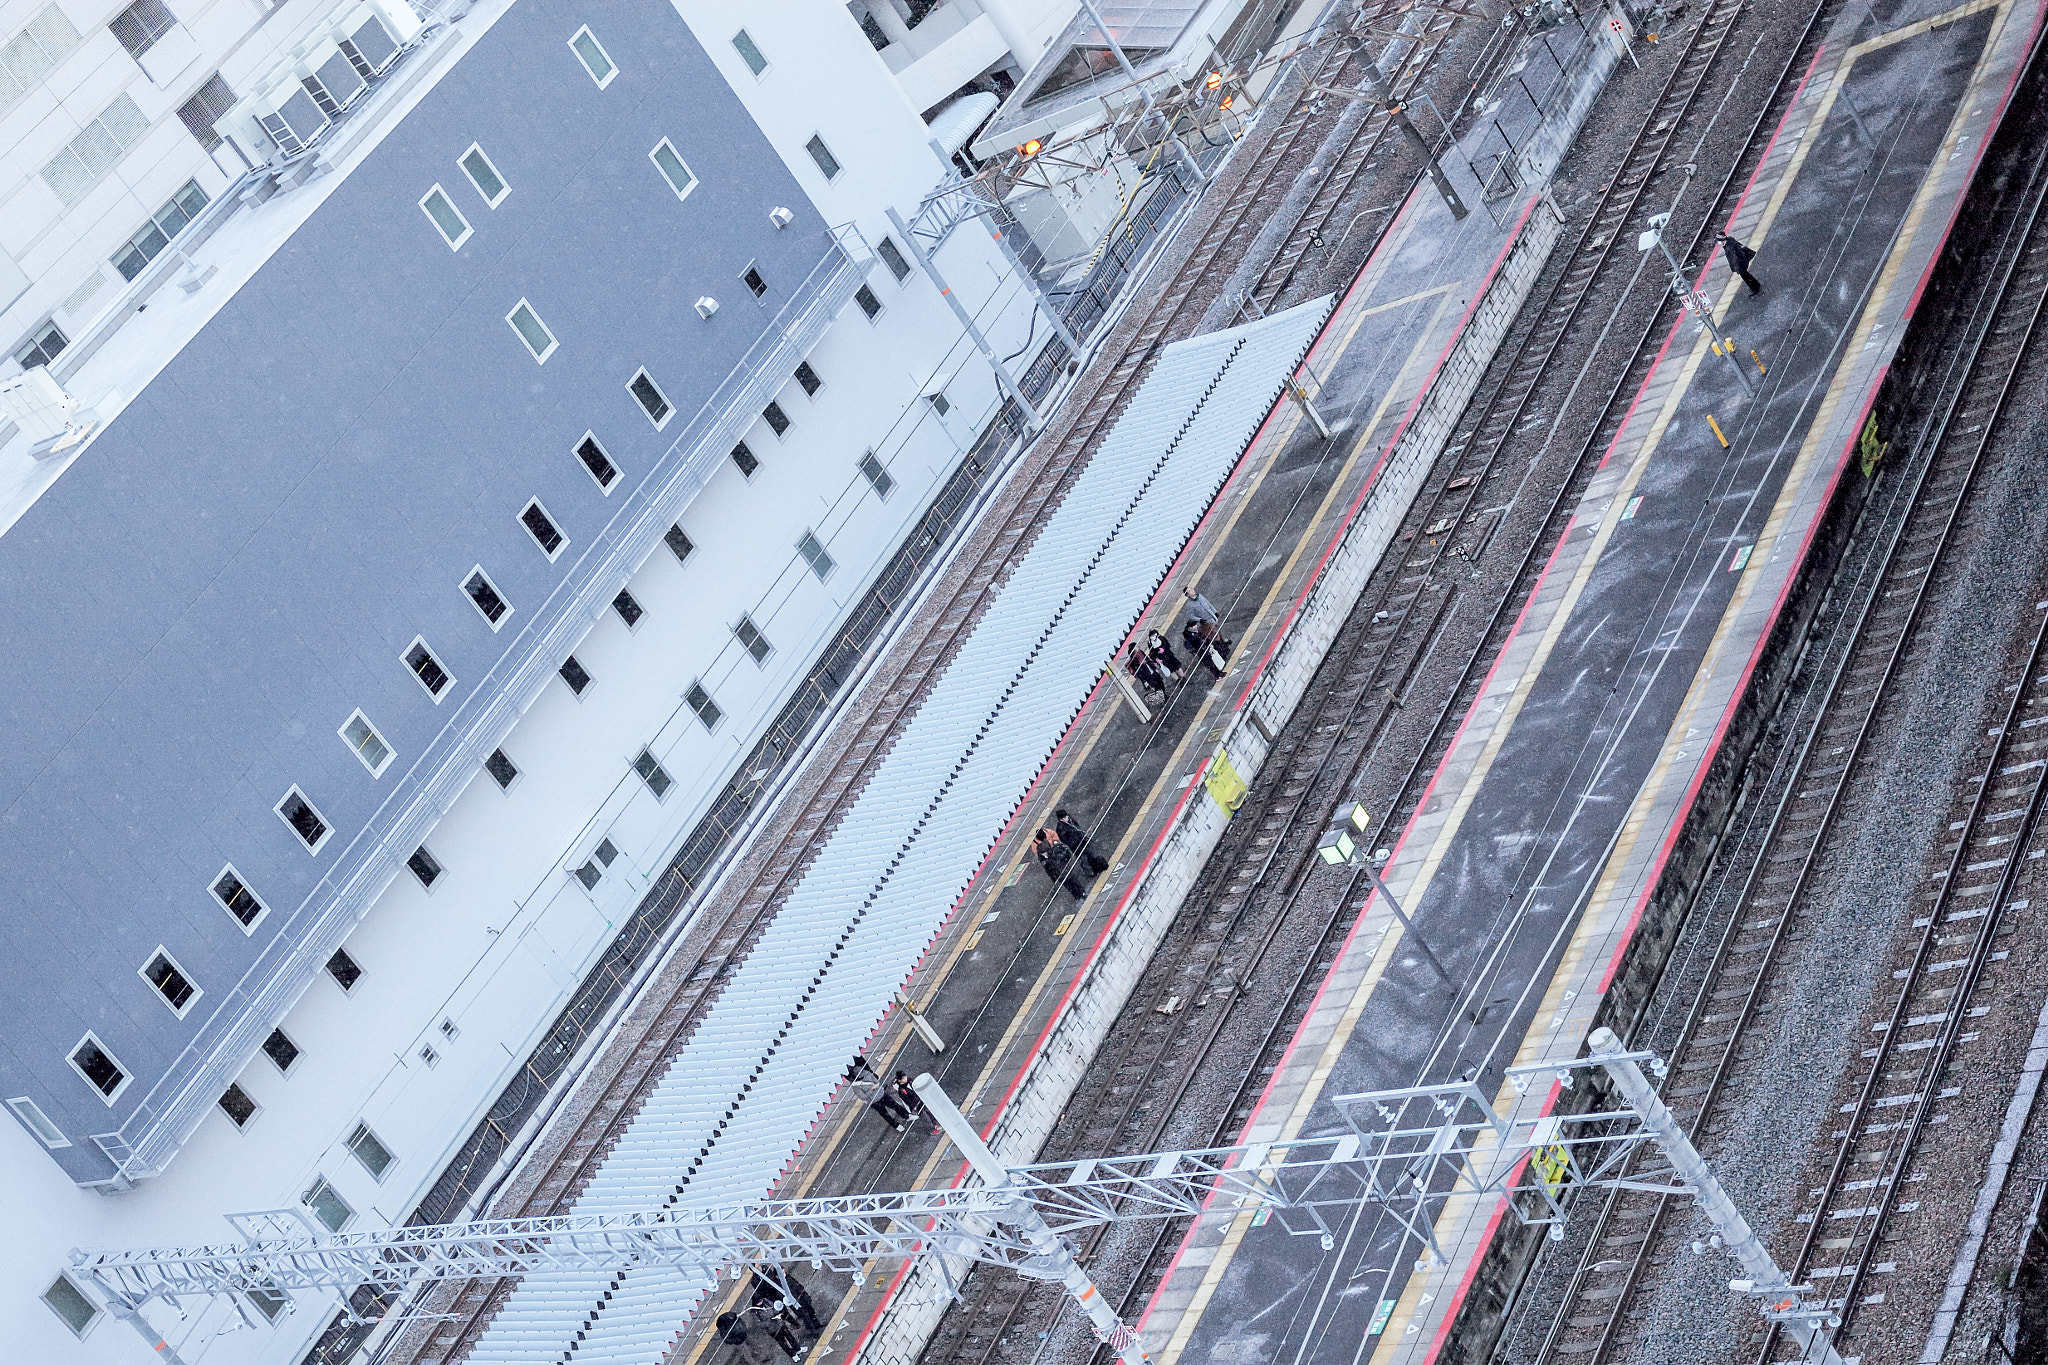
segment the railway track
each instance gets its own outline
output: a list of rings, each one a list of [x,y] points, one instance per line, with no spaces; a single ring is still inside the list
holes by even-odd
[[[1662,1098],[1690,1133],[1711,1132],[1723,1094],[1751,1077],[1744,1033],[1784,985],[1775,971],[1802,930],[1805,899],[1838,837],[1850,834],[1858,773],[1882,741],[1881,722],[1926,609],[1956,573],[1947,556],[2048,300],[2048,153],[2038,152],[1972,312],[1929,423],[1896,464],[1884,506],[1865,513],[1882,528],[1836,581],[1846,605],[1829,636],[1813,648],[1828,681],[1811,689],[1789,722],[1802,739],[1764,780],[1749,829],[1725,843],[1755,851],[1705,970],[1672,984],[1687,1006],[1674,1040],[1644,1040],[1667,1051],[1671,1063]],[[2016,761],[2014,746],[2027,743],[2021,720],[2048,713],[2043,627],[2038,628],[1997,680],[2011,685],[2005,716],[1982,755],[1983,769],[1958,786],[1946,871],[1902,909],[1920,933],[1897,990],[1871,1025],[1869,1047],[1808,1218],[1808,1232],[1790,1274],[1827,1295],[1840,1319],[1838,1342],[1852,1332],[1901,1198],[1917,1141],[1943,1095],[1942,1080],[1958,1042],[1970,1036],[1971,994],[1993,959],[2001,918],[2048,790],[2040,764]],[[1648,1265],[1671,1249],[1673,1203],[1665,1196],[1622,1190],[1602,1200],[1532,1361],[1599,1365],[1639,1344],[1629,1327]],[[1773,1330],[1760,1353],[1763,1361],[1795,1358]]]

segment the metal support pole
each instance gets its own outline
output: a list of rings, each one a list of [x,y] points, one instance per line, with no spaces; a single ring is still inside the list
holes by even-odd
[[[886,211],[901,240],[950,306],[955,315],[984,358],[991,366],[1004,390],[1026,413],[1028,423],[1034,431],[1043,427],[1043,418],[993,351],[985,336],[964,307],[954,295],[931,259],[913,235],[897,210],[892,205]]]
[[[1384,882],[1375,863],[1368,854],[1361,865],[1377,890],[1418,950],[1446,987],[1455,993],[1459,988],[1428,946],[1399,902]]]
[[[1702,302],[1697,311],[1706,328],[1713,336],[1716,351],[1729,361],[1746,396],[1753,397],[1757,394],[1755,382],[1733,353],[1733,347],[1723,336],[1713,318],[1710,307]],[[1692,288],[1676,258],[1670,251],[1661,228],[1656,230],[1656,240],[1670,267],[1674,290],[1684,299],[1692,298]]]
[[[1395,101],[1375,61],[1367,61],[1362,78],[1373,98],[1387,108],[1390,118],[1401,133],[1421,155],[1433,185],[1450,210],[1455,221],[1462,221],[1470,212],[1451,183],[1432,147],[1408,117],[1403,103]]]
[[[1117,39],[1107,26],[1093,0],[1081,0],[1082,7],[1101,34],[1124,74],[1137,88],[1147,111],[1159,125],[1162,136],[1172,142],[1181,162],[1194,177],[1197,184],[1207,184],[1208,177],[1173,130],[1170,122],[1158,109],[1150,93],[1139,80],[1133,67]]]
[[[1333,435],[1332,429],[1319,412],[1309,397],[1304,386],[1296,379],[1291,378],[1288,382],[1288,391],[1290,396],[1307,416],[1323,440],[1328,441]]]
[[[108,1308],[112,1316],[126,1321],[149,1345],[160,1365],[188,1365],[158,1330],[145,1319],[138,1309],[117,1298],[110,1298]]]
[[[1152,718],[1151,712],[1134,685],[1121,668],[1119,659],[1113,658],[1108,666],[1107,671],[1125,701],[1129,705],[1141,724],[1149,724]]]
[[[1824,1329],[1834,1324],[1825,1306],[1807,1304],[1738,1210],[1635,1062],[1623,1059],[1626,1049],[1611,1028],[1594,1029],[1588,1040],[1591,1058],[1605,1069],[1680,1178],[1695,1191],[1696,1202],[1720,1234],[1726,1250],[1739,1262],[1749,1278],[1731,1281],[1731,1290],[1762,1296],[1765,1317],[1782,1324],[1800,1344],[1805,1359],[1827,1365],[1844,1365]]]
[[[1063,1242],[1057,1237],[1034,1207],[1020,1197],[1011,1211],[997,1216],[1022,1230],[1036,1252],[1028,1274],[1057,1282],[1067,1291],[1088,1318],[1098,1338],[1110,1344],[1124,1365],[1151,1365],[1136,1333],[1124,1324]],[[1012,1184],[1011,1175],[929,1073],[921,1073],[912,1085],[937,1123],[987,1185],[996,1189]]]
[[[945,1044],[942,1038],[903,992],[899,990],[896,994],[897,1001],[914,1030],[932,1053],[941,1054],[945,1052]]]

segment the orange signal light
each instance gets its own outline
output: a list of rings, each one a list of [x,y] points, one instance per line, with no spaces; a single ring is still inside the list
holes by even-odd
[[[1222,73],[1218,71],[1210,71],[1206,79],[1206,88],[1213,91],[1219,89],[1223,80]]]
[[[1226,95],[1220,102],[1219,108],[1223,110],[1229,110],[1234,104],[1234,95]]]
[[[1034,157],[1043,149],[1041,140],[1034,138],[1029,140],[1018,149],[1021,154],[1026,157]]]

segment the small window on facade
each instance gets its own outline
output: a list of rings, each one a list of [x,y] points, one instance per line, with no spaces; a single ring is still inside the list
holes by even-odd
[[[617,69],[587,26],[577,31],[568,42],[573,52],[600,89],[606,87],[617,74]]]
[[[672,408],[661,391],[644,369],[634,376],[629,385],[630,391],[657,428],[661,428],[672,414]]]
[[[796,546],[798,552],[821,581],[827,578],[835,566],[835,562],[812,532],[805,531]]]
[[[697,179],[668,138],[663,138],[648,154],[679,199],[685,199],[697,184]]]
[[[950,403],[942,390],[925,395],[935,411],[942,417],[950,411]]]
[[[871,450],[862,455],[859,467],[861,472],[878,496],[884,499],[888,497],[894,485],[893,478]]]
[[[519,775],[519,771],[501,749],[496,749],[487,758],[484,765],[491,778],[504,790],[509,790]]]
[[[69,1055],[69,1062],[84,1078],[110,1104],[123,1089],[131,1077],[92,1034],[88,1033]]]
[[[881,302],[869,286],[862,284],[856,291],[855,299],[865,315],[871,321],[877,319],[883,310]]]
[[[407,866],[419,881],[423,887],[430,889],[442,873],[443,869],[436,859],[424,846],[419,846],[407,860]]]
[[[673,524],[664,534],[664,542],[680,563],[686,563],[694,550],[694,544],[678,524]]]
[[[735,635],[757,665],[764,664],[772,652],[772,646],[749,616],[743,615],[734,627]]]
[[[218,1105],[236,1127],[243,1129],[258,1111],[259,1106],[238,1083],[231,1083],[218,1099]]]
[[[736,33],[732,39],[732,44],[754,75],[762,76],[768,68],[768,61],[748,32],[743,29]]]
[[[507,321],[536,360],[542,364],[558,346],[557,341],[526,300],[522,298],[506,316]]]
[[[296,1044],[280,1029],[273,1028],[262,1045],[262,1051],[277,1066],[281,1073],[288,1074],[301,1053]]]
[[[495,632],[509,616],[511,609],[486,573],[479,564],[463,582],[463,592]]]
[[[393,751],[359,710],[352,714],[339,732],[344,741],[356,754],[373,776],[380,776],[393,758]]]
[[[509,194],[509,187],[479,145],[473,143],[459,160],[461,168],[489,207],[494,208]]]
[[[751,479],[759,467],[759,462],[745,442],[737,443],[731,453],[731,458],[744,477]]]
[[[140,970],[140,974],[157,992],[175,1014],[182,1018],[201,993],[180,966],[162,947],[158,947]]]
[[[768,288],[765,281],[758,268],[750,264],[742,273],[741,278],[743,282],[757,298],[765,297]]]
[[[474,230],[437,183],[419,202],[419,206],[451,249],[459,249]]]
[[[778,438],[784,435],[792,424],[778,402],[770,401],[763,410],[762,416]]]
[[[351,992],[362,976],[362,969],[344,949],[336,949],[326,964],[326,970],[344,992]]]
[[[686,704],[693,710],[707,730],[715,730],[722,717],[722,712],[701,683],[693,682],[685,693]]]
[[[591,683],[591,677],[577,659],[571,654],[558,669],[559,674],[575,696],[581,697]]]
[[[274,1282],[266,1280],[262,1284],[245,1288],[242,1292],[249,1302],[267,1321],[274,1322],[291,1308],[291,1300],[289,1295],[276,1286]]]
[[[340,1232],[353,1220],[354,1211],[324,1177],[320,1177],[302,1194],[302,1202],[319,1222],[333,1232]]]
[[[440,1058],[438,1053],[431,1045],[423,1044],[418,1051],[418,1057],[428,1068],[436,1067]]]
[[[190,223],[208,203],[208,197],[195,181],[189,181],[109,259],[124,280],[133,281],[148,264],[165,250],[182,229]]]
[[[828,182],[840,173],[841,167],[820,136],[814,135],[806,144],[806,149]]]
[[[440,1031],[446,1039],[452,1042],[460,1036],[460,1029],[451,1018],[444,1018],[439,1025]]]
[[[519,519],[549,560],[555,560],[567,541],[537,498],[527,504],[520,514]]]
[[[17,1097],[7,1101],[8,1106],[47,1148],[56,1149],[68,1147],[72,1144],[64,1135],[60,1127],[29,1097]]]
[[[276,812],[311,851],[317,852],[331,832],[331,827],[300,791],[294,785],[275,807]]]
[[[615,596],[612,602],[613,608],[629,628],[635,627],[644,615],[644,610],[628,590],[622,588]]]
[[[108,26],[132,58],[140,59],[166,33],[177,23],[175,17],[162,0],[137,0],[115,16]]]
[[[808,396],[815,396],[822,386],[822,381],[808,361],[800,363],[795,372],[795,377]]]
[[[267,908],[249,888],[233,867],[229,864],[215,880],[210,888],[212,895],[241,925],[245,932],[250,931]]]
[[[911,272],[911,265],[892,238],[885,236],[880,239],[877,248],[877,252],[899,283],[907,280]]]
[[[43,1301],[76,1336],[83,1337],[101,1311],[68,1276],[60,1274],[41,1295]]]
[[[345,1144],[373,1178],[380,1182],[394,1159],[391,1153],[365,1124],[358,1122]]]
[[[48,365],[68,346],[68,337],[52,320],[46,320],[43,324],[33,330],[29,338],[15,353],[16,362],[25,370]]]
[[[402,656],[404,662],[431,696],[437,701],[446,693],[453,680],[421,638],[417,636]]]
[[[618,477],[618,470],[592,434],[587,433],[574,449],[577,457],[596,482],[600,488],[608,492]]]
[[[592,856],[576,869],[573,874],[586,890],[592,890],[601,881],[605,871],[618,857],[618,850],[609,838],[604,838],[593,852]]]
[[[634,761],[633,768],[658,799],[662,799],[673,784],[672,779],[649,750],[643,749]]]

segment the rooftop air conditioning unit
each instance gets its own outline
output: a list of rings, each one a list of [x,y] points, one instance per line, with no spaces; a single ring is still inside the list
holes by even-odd
[[[343,7],[330,31],[340,50],[365,80],[381,75],[395,61],[404,44],[416,34],[421,24],[408,6],[397,6],[398,14],[389,7],[365,2]]]
[[[302,151],[332,120],[311,94],[298,81],[286,81],[258,91],[239,103],[221,122],[248,139],[251,147],[259,147],[265,137],[287,156]]]
[[[316,42],[303,58],[297,72],[301,84],[331,120],[337,118],[367,89],[367,82],[332,39]]]

